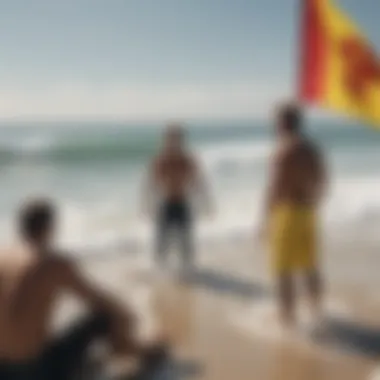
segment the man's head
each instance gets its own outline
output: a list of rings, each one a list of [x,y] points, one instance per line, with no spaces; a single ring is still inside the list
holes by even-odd
[[[164,139],[164,146],[166,151],[171,152],[177,152],[182,150],[184,145],[184,131],[181,125],[179,124],[169,124],[165,132]]]
[[[20,210],[18,223],[19,225],[19,230],[22,236],[22,238],[32,244],[39,245],[43,245],[48,244],[54,232],[56,219],[56,210],[54,206],[50,201],[43,199],[39,199],[26,203]]]
[[[280,106],[277,112],[277,124],[276,129],[280,136],[286,136],[284,137],[293,136],[298,136],[302,131],[302,124],[303,124],[301,111],[297,105],[293,104],[285,104]]]

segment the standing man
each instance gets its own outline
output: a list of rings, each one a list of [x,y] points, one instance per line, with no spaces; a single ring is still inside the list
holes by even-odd
[[[190,198],[191,191],[201,191],[201,195],[205,196],[205,188],[203,179],[201,177],[199,168],[195,160],[187,150],[185,144],[185,133],[180,125],[174,124],[168,126],[165,132],[162,150],[153,161],[149,173],[149,192],[155,194],[159,202],[156,212],[156,241],[155,254],[158,265],[162,267],[166,264],[169,236],[171,232],[175,232],[181,248],[183,265],[185,270],[189,269],[193,266],[194,260],[193,227],[193,222]]]
[[[279,109],[276,124],[276,132],[278,140],[278,146],[274,155],[272,171],[272,178],[268,189],[265,215],[264,232],[269,240],[271,255],[272,268],[276,277],[277,284],[280,319],[284,325],[291,326],[296,323],[295,308],[295,289],[294,278],[299,272],[303,275],[307,292],[314,315],[318,318],[321,311],[322,284],[319,271],[318,254],[318,213],[325,190],[326,184],[326,174],[320,151],[304,133],[302,116],[300,111],[295,105],[284,105]]]

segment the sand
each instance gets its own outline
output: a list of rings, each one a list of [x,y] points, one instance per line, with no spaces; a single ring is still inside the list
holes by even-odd
[[[188,283],[182,283],[173,273],[162,276],[153,275],[147,260],[125,253],[82,261],[83,269],[103,285],[112,290],[127,303],[133,306],[141,317],[141,337],[148,339],[158,331],[165,331],[173,347],[173,361],[160,378],[181,379],[189,378],[207,380],[341,380],[376,380],[376,369],[380,361],[380,296],[376,293],[380,283],[373,268],[375,251],[370,248],[358,252],[352,246],[332,245],[324,249],[324,270],[327,279],[325,309],[325,325],[317,336],[310,334],[307,303],[303,300],[299,306],[300,326],[293,332],[283,331],[276,321],[276,311],[270,279],[267,274],[264,254],[246,242],[235,243],[230,245],[212,246],[199,252],[197,272]],[[75,304],[65,304],[58,313],[59,324],[71,318],[72,314],[78,312]]]

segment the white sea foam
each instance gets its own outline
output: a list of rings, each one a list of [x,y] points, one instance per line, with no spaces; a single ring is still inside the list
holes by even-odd
[[[103,247],[115,247],[142,250],[146,250],[151,246],[153,236],[152,223],[138,215],[138,210],[131,211],[131,207],[126,206],[123,199],[107,199],[104,193],[105,199],[85,204],[78,202],[62,200],[60,204],[62,211],[62,226],[60,236],[61,244],[88,250]],[[325,229],[330,236],[345,235],[345,230],[354,231],[350,238],[355,238],[355,233],[359,237],[378,238],[378,231],[380,227],[380,199],[377,192],[380,187],[380,179],[374,176],[359,178],[340,178],[333,185],[323,211],[323,222]],[[202,242],[222,242],[231,241],[253,235],[261,220],[262,202],[264,187],[262,183],[256,189],[245,186],[237,186],[233,194],[219,190],[216,195],[217,211],[209,220],[201,216],[199,222],[197,230],[197,237]],[[9,234],[11,220],[6,216],[1,220],[2,234]]]
[[[79,247],[87,251],[102,247],[127,247],[138,250],[146,250],[151,246],[153,234],[151,223],[139,216],[137,186],[142,161],[130,172],[124,171],[124,162],[106,161],[107,165],[98,167],[90,159],[85,167],[65,162],[63,167],[48,159],[48,166],[40,163],[35,167],[4,167],[1,173],[3,179],[4,199],[0,201],[1,240],[10,235],[11,215],[16,204],[36,188],[43,189],[59,201],[63,216],[60,240],[63,245]],[[212,219],[201,218],[197,232],[200,241],[216,241],[221,243],[253,235],[261,220],[262,202],[265,189],[266,169],[272,145],[267,135],[236,139],[221,139],[217,139],[197,146],[201,163],[210,182],[216,205],[216,212]],[[375,164],[356,174],[349,171],[350,163],[358,163],[353,151],[337,145],[333,155],[335,171],[332,176],[333,183],[323,211],[323,220],[326,231],[332,236],[347,236],[346,229],[353,232],[349,237],[364,236],[377,239],[380,226],[380,198],[377,193],[380,186],[380,176]],[[40,152],[69,144],[67,134],[61,142],[61,135],[50,132],[24,136],[16,142],[16,150],[23,152]],[[82,149],[89,143],[91,148],[103,148],[101,136],[81,136],[78,146]],[[109,144],[120,148],[118,139],[107,137]],[[365,152],[370,164],[372,151],[376,153],[378,149],[373,147]],[[154,140],[150,138],[146,144],[154,146]],[[96,154],[101,160],[103,156],[96,150]],[[32,174],[25,180],[27,172]],[[142,156],[146,161],[149,156]]]
[[[58,142],[52,137],[47,135],[39,135],[35,136],[31,136],[23,137],[8,141],[0,141],[0,151],[7,152],[14,155],[16,157],[17,155],[21,156],[41,154],[51,151],[57,146],[58,146]]]
[[[378,195],[378,190],[380,187],[380,176],[374,175],[372,176],[344,177],[337,180],[331,189],[331,193],[325,205],[324,212],[324,219],[326,228],[330,229],[330,234],[341,232],[348,230],[353,231],[354,235],[350,238],[360,237],[363,238],[374,239],[379,238],[378,232],[380,227],[380,199]]]
[[[210,170],[214,170],[226,165],[235,166],[251,165],[256,163],[259,164],[264,162],[269,156],[272,143],[265,141],[256,142],[248,141],[247,142],[225,143],[205,148],[200,150],[201,159],[204,165]]]

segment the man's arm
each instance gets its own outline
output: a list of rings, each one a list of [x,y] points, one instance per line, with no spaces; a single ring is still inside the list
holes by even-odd
[[[314,148],[315,174],[315,201],[318,205],[325,196],[327,191],[328,185],[328,176],[327,169],[323,154],[318,148]]]
[[[289,165],[290,152],[289,149],[282,149],[275,153],[271,165],[270,170],[271,172],[268,186],[266,192],[264,200],[264,211],[262,227],[263,230],[266,231],[268,226],[269,220],[270,215],[273,208],[277,201],[279,193],[284,183]]]
[[[74,263],[66,258],[59,261],[59,275],[63,283],[64,288],[76,297],[83,301],[89,308],[97,312],[103,313],[110,318],[111,326],[111,337],[115,348],[122,350],[124,346],[131,350],[132,337],[131,336],[135,319],[130,311],[111,295],[97,286],[91,283],[91,281],[85,278]]]

